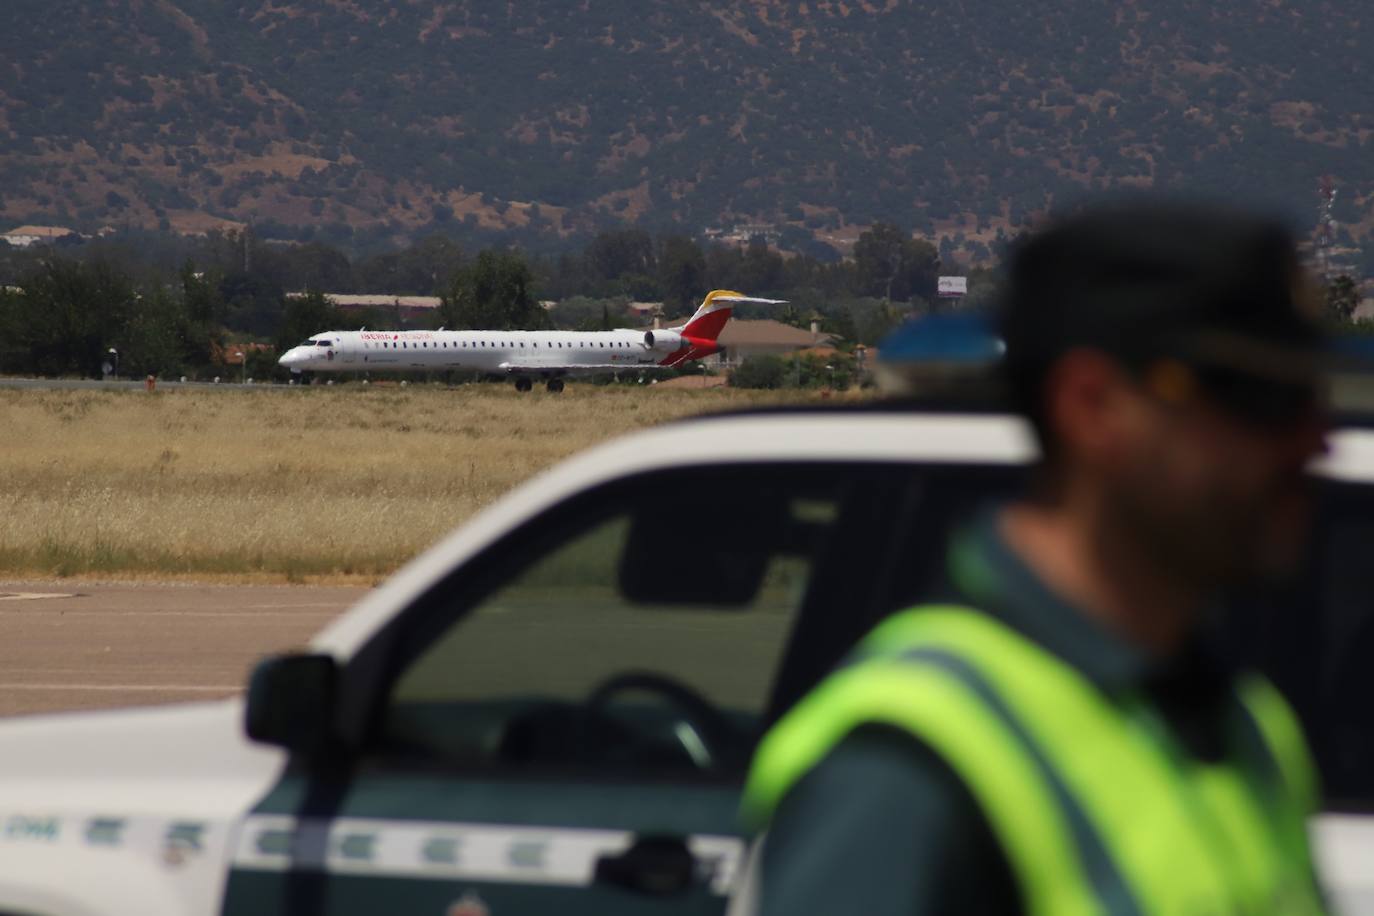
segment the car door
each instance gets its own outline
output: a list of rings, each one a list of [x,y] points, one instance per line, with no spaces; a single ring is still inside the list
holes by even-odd
[[[1302,720],[1321,775],[1323,816],[1316,820],[1314,837],[1327,891],[1339,912],[1374,913],[1374,720],[1374,532],[1374,430],[1367,424],[1345,426],[1333,435],[1334,454],[1318,487],[1316,522],[1301,571],[1284,586],[1256,598],[1242,596],[1229,616],[1237,651],[1266,671],[1290,700]]]
[[[478,916],[485,913],[720,913],[744,850],[735,818],[739,792],[795,619],[821,581],[858,609],[891,541],[883,526],[902,523],[893,510],[913,481],[911,467],[800,464],[677,469],[616,482],[567,501],[511,532],[420,597],[384,634],[387,671],[371,705],[363,747],[342,760],[295,760],[241,828],[223,909],[228,914],[409,912]]]

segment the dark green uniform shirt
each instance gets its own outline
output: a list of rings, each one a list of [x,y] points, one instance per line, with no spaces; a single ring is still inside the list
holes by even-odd
[[[1011,868],[979,806],[949,766],[908,732],[874,724],[851,733],[785,796],[771,822],[761,861],[760,912],[764,916],[805,913],[907,916],[924,914],[1020,912],[1020,896]],[[947,584],[931,598],[937,603],[959,603],[988,612],[1076,668],[1110,694],[1142,691],[1151,697],[1183,746],[1199,759],[1214,760],[1223,756],[1224,720],[1236,710],[1230,668],[1207,640],[1197,639],[1175,658],[1155,659],[1108,632],[1093,619],[1060,599],[1012,552],[999,535],[996,512],[987,512],[962,532],[950,546]]]

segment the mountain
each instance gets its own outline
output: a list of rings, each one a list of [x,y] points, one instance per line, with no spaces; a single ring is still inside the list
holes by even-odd
[[[1373,225],[1366,206],[1374,192],[1374,67],[1364,55],[1374,13],[1353,3],[1240,0],[1221,5],[1199,0],[914,3],[895,0],[534,0],[500,3],[467,0],[7,0],[9,26],[0,32],[0,220],[98,226],[105,224],[194,229],[251,219],[278,232],[330,223],[399,234],[445,225],[468,231],[575,232],[621,222],[689,230],[761,222],[837,238],[875,220],[984,239],[1089,190],[1136,185],[1199,188],[1218,195],[1275,201],[1303,218],[1313,219],[1318,175],[1334,175],[1341,228],[1358,239]]]

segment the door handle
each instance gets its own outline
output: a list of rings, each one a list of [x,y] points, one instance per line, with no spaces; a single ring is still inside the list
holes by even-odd
[[[669,835],[643,835],[635,838],[634,842],[623,853],[603,855],[595,863],[594,882],[610,885],[648,896],[662,897],[681,894],[692,886],[697,876],[697,862],[682,837]]]

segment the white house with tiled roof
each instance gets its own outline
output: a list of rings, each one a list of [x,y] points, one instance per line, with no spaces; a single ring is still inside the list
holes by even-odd
[[[49,243],[68,236],[76,235],[75,231],[66,227],[25,225],[1,234],[0,240],[5,242],[14,247],[28,247],[34,244],[43,243]]]
[[[324,298],[341,310],[384,309],[395,309],[402,320],[411,320],[433,313],[441,304],[441,298],[432,296],[417,296],[386,294],[353,294],[323,293]],[[305,292],[287,293],[288,298],[298,298],[306,296]]]
[[[783,355],[819,346],[828,346],[838,339],[834,335],[819,331],[818,322],[812,322],[809,330],[795,327],[772,319],[749,320],[732,318],[723,328],[717,340],[725,349],[724,360],[716,354],[701,361],[712,366],[726,365],[735,366],[750,356],[771,355]],[[682,324],[687,319],[661,319],[654,323],[653,328],[667,328]]]

